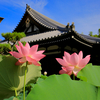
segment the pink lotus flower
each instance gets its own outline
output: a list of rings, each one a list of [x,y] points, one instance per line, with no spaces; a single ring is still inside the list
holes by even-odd
[[[39,66],[41,65],[37,62],[46,56],[43,54],[42,54],[44,51],[45,50],[37,51],[38,47],[38,45],[35,45],[30,48],[30,46],[27,42],[25,46],[24,47],[20,41],[19,43],[19,47],[17,44],[16,47],[18,51],[18,52],[13,51],[9,52],[11,55],[18,59],[18,62],[17,60],[16,65],[20,65],[26,62],[27,60],[29,64],[33,64],[37,66]]]
[[[63,59],[59,58],[56,58],[56,59],[62,66],[62,70],[59,71],[59,74],[69,74],[67,75],[75,74],[73,75],[77,76],[77,74],[81,69],[85,67],[85,65],[89,62],[90,58],[90,55],[87,55],[84,59],[83,56],[83,52],[81,51],[80,50],[79,54],[74,53],[70,55],[68,52],[64,52],[64,54]]]

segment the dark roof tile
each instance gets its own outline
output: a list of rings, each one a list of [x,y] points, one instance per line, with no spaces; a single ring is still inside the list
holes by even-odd
[[[60,29],[61,27],[61,29],[66,27],[66,26],[62,24],[51,19],[47,17],[36,11],[31,8],[30,9],[26,9],[26,11],[30,14],[33,19],[42,25],[51,29]]]

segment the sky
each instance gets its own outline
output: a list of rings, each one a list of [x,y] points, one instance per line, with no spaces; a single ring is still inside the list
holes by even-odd
[[[27,4],[32,8],[42,14],[56,21],[65,25],[69,22],[71,26],[71,23],[74,22],[75,26],[75,31],[76,31],[81,34],[82,32],[84,35],[88,35],[91,30],[93,33],[94,34],[98,34],[98,30],[100,27],[100,0],[0,0],[0,17],[2,17],[4,18],[2,22],[0,24],[0,39],[4,39],[1,35],[1,33],[5,33],[10,32],[12,33],[13,31],[19,23],[25,12],[26,8],[26,4]]]

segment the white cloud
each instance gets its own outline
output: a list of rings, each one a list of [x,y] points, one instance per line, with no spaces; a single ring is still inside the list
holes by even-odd
[[[43,9],[47,4],[48,3],[47,0],[2,0],[0,3],[0,5],[4,5],[9,6],[18,7],[22,9],[25,9],[27,3],[31,8],[38,10],[43,10]]]

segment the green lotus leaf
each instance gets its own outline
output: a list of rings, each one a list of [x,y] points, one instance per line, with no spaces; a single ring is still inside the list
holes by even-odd
[[[52,75],[47,78],[43,81],[37,83],[32,90],[28,95],[26,99],[27,100],[96,100],[97,93],[97,89],[94,85],[87,83],[83,81],[79,81],[71,80],[69,76],[67,74],[63,74],[61,75]]]
[[[13,96],[7,99],[3,99],[6,100],[19,100],[19,99]]]
[[[90,63],[91,64],[87,64],[79,73],[78,71],[77,77],[84,81],[92,84],[96,86],[100,87],[100,66],[93,65]]]
[[[97,99],[98,100],[100,100],[100,87],[98,87]]]
[[[14,95],[14,91],[16,90],[18,92],[22,90],[24,83],[24,72],[26,64],[25,62],[24,64],[20,66],[16,66],[15,64],[17,60],[18,59],[13,58],[15,57],[9,56],[4,56],[0,55],[0,100],[4,100],[3,99],[11,96]],[[41,68],[40,66],[36,66],[32,64],[33,65],[28,65],[26,77],[26,84],[33,82],[32,83],[36,82],[37,78],[41,76]]]

